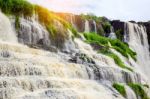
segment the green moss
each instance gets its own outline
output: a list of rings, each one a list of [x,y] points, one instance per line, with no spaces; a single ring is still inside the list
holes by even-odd
[[[125,65],[122,61],[117,55],[113,53],[107,48],[105,49],[99,51],[99,52],[112,58],[113,60],[114,58],[115,63],[120,67],[124,69],[126,69],[132,72],[134,71],[130,68],[126,66]]]
[[[126,93],[125,88],[124,86],[120,84],[114,83],[113,86],[122,96],[126,97]]]
[[[124,56],[128,58],[127,56],[130,55],[136,62],[136,52],[132,51],[127,44],[124,43],[117,39],[115,40],[109,40],[109,41],[114,48],[115,49],[119,52]]]
[[[109,43],[110,43],[112,47],[113,48],[119,52],[124,56],[125,56],[127,59],[129,54],[136,62],[136,53],[130,49],[128,45],[124,43],[119,40],[118,39],[114,40],[104,37],[101,36],[96,34],[97,33],[84,33],[85,38],[86,38],[89,43],[95,43],[105,46],[109,46],[108,42]]]
[[[135,84],[132,83],[128,84],[133,90],[137,96],[137,97],[140,96],[141,98],[142,99],[150,99],[147,94],[144,90],[142,85],[138,84]]]
[[[122,61],[117,55],[112,52],[111,52],[110,48],[114,48],[115,49],[119,52],[124,56],[128,58],[128,53],[129,55],[131,54],[132,56],[131,52],[134,52],[130,49],[129,49],[128,45],[125,44],[118,40],[112,40],[108,38],[100,36],[94,33],[84,33],[85,39],[86,37],[86,42],[92,44],[96,44],[98,46],[103,46],[103,48],[99,50],[99,52],[110,57],[114,59],[115,63],[120,67],[124,69],[126,69],[130,71],[134,71],[132,69],[126,66],[125,65],[123,61],[122,63]],[[109,42],[112,46],[112,47],[109,46]]]

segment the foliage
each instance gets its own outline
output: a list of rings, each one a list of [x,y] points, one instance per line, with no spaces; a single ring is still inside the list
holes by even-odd
[[[12,14],[17,16],[24,15],[25,17],[28,16],[32,16],[34,10],[34,6],[27,1],[25,0],[0,0],[0,7],[2,11],[3,12],[7,14]]]
[[[86,15],[82,14],[80,15],[82,19],[91,20],[93,20],[97,22],[103,22],[103,18],[105,17],[98,17],[95,15],[91,13],[89,13]]]
[[[120,67],[124,69],[126,69],[130,71],[134,71],[132,69],[126,66],[125,65],[119,57],[115,54],[111,52],[108,48],[108,47],[105,49],[103,49],[99,51],[99,52],[112,58],[113,60],[114,58],[115,63]]]
[[[126,97],[126,91],[124,86],[120,84],[116,83],[114,83],[113,86],[122,96]]]
[[[102,25],[105,32],[106,32],[110,31],[111,27],[111,24],[108,22],[103,22]]]
[[[17,30],[18,31],[20,27],[20,20],[18,16],[16,16],[15,19],[15,27]]]
[[[54,32],[57,33],[56,31],[53,31],[54,30],[54,26],[51,26],[54,24],[54,20],[55,22],[56,20],[60,22],[62,25],[63,23],[64,29],[68,29],[71,30],[75,37],[76,36],[78,35],[77,32],[73,27],[73,26],[63,19],[57,16],[54,12],[50,11],[47,9],[37,5],[35,7],[37,15],[38,13],[39,21],[42,23],[50,30],[50,25],[52,28],[51,32],[52,32],[52,30],[54,35]]]
[[[124,32],[120,29],[119,29],[115,32],[116,34],[116,35],[119,40],[123,40],[123,37],[122,32]]]
[[[88,42],[95,43],[106,46],[109,46],[109,42],[111,44],[112,48],[113,48],[119,52],[124,56],[125,56],[127,59],[129,54],[135,61],[136,59],[136,53],[130,49],[128,45],[124,43],[119,40],[118,39],[114,40],[104,37],[100,36],[95,33],[84,33],[84,35]]]
[[[114,59],[115,63],[122,68],[127,69],[130,71],[134,71],[132,69],[126,66],[125,65],[122,61],[117,55],[112,52],[111,51],[109,48],[113,48],[115,49],[123,55],[128,58],[128,54],[131,55],[134,53],[131,54],[131,52],[134,52],[128,47],[129,46],[123,43],[119,40],[112,40],[108,38],[100,36],[95,33],[84,33],[85,39],[86,37],[86,42],[91,44],[95,44],[99,46],[103,46],[103,48],[99,50],[99,52],[110,57]],[[110,42],[111,46],[109,44]]]
[[[144,90],[142,85],[138,84],[135,84],[132,83],[128,84],[133,90],[135,92],[138,98],[139,95],[141,98],[142,99],[150,99],[147,94]]]

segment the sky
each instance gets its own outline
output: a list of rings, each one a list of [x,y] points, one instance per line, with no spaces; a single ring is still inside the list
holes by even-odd
[[[78,14],[83,13],[92,13],[98,16],[105,16],[110,19],[118,19],[126,21],[134,20],[137,21],[149,21],[150,19],[150,0],[28,0],[31,1],[33,3],[41,5],[49,9],[50,10],[58,12],[66,12]]]

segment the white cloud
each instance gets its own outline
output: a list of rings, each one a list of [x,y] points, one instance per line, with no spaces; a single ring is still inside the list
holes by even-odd
[[[145,21],[150,20],[150,16],[149,12],[150,6],[149,7],[150,1],[150,0],[28,0],[34,3],[36,3],[44,6],[52,10],[60,12],[65,12],[80,13],[84,13],[91,12],[99,16],[105,16],[109,18],[116,19],[126,20],[130,20]]]

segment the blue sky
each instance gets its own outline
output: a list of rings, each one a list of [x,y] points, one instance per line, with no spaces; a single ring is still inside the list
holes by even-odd
[[[46,7],[51,10],[59,12],[69,12],[78,14],[83,13],[93,13],[98,16],[105,16],[111,19],[115,19],[126,20],[126,21],[131,20],[142,21],[146,21],[150,20],[150,0],[28,0],[31,1],[33,3],[39,4]]]

